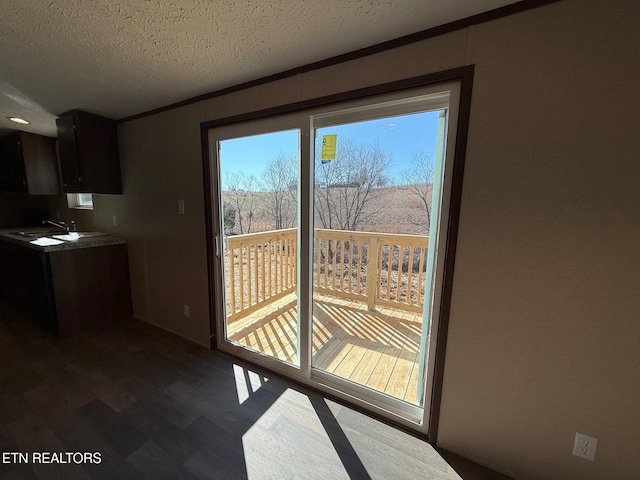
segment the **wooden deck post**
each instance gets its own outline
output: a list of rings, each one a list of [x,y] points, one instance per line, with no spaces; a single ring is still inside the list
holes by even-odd
[[[378,285],[377,259],[379,254],[378,243],[378,239],[375,237],[371,237],[368,243],[366,281],[367,305],[369,311],[375,311],[375,301],[377,293]]]

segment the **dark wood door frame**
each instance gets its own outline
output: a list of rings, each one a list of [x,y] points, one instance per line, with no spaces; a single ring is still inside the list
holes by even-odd
[[[296,112],[322,106],[384,94],[455,81],[460,82],[460,95],[451,192],[446,235],[444,263],[444,275],[437,333],[433,385],[431,397],[427,440],[432,444],[436,445],[440,412],[445,359],[458,231],[471,105],[471,98],[473,85],[474,65],[469,65],[453,69],[344,92],[205,122],[200,123],[203,174],[204,186],[207,259],[209,290],[211,348],[215,350],[217,343],[217,335],[215,318],[220,312],[220,306],[216,300],[222,298],[222,286],[217,279],[221,276],[217,269],[215,259],[215,238],[220,224],[219,211],[213,207],[214,199],[219,198],[220,187],[213,177],[208,131],[212,128]],[[370,416],[372,412],[364,412]],[[387,424],[389,420],[383,419]]]

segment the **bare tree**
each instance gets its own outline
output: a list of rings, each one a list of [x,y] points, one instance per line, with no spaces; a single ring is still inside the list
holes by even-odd
[[[419,199],[423,211],[426,215],[416,217],[412,216],[408,218],[409,222],[428,232],[431,218],[434,172],[434,161],[432,156],[421,150],[413,153],[412,157],[411,168],[403,172],[402,178],[409,192]]]
[[[252,224],[254,219],[257,202],[257,192],[260,188],[258,179],[253,175],[240,171],[238,172],[226,172],[225,180],[228,203],[232,209],[236,211],[235,222],[238,225],[240,234],[251,233]]]
[[[297,156],[291,154],[281,153],[269,161],[263,175],[263,180],[267,193],[267,209],[272,216],[276,230],[293,227],[295,225],[297,210],[297,183],[298,161]]]
[[[236,218],[236,210],[232,206],[227,203],[223,203],[223,218],[225,230],[225,235],[231,231],[235,228]]]
[[[366,222],[384,208],[383,204],[375,204],[374,200],[380,195],[379,187],[385,186],[388,180],[387,173],[391,163],[389,155],[377,144],[364,145],[355,143],[352,139],[344,139],[338,145],[336,159],[324,164],[320,163],[315,166],[316,174],[315,201],[314,206],[317,220],[321,223],[324,228],[335,228],[345,230],[355,230],[362,229]]]

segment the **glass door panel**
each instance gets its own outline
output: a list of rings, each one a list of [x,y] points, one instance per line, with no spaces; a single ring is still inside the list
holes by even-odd
[[[401,422],[427,432],[440,314],[456,136],[458,84],[451,83],[385,95],[244,122],[233,121],[209,129],[209,148],[213,159],[209,179],[214,211],[212,266],[216,322],[216,344],[221,350],[259,364]]]
[[[299,130],[288,130],[264,134],[223,140],[218,142],[221,219],[222,223],[224,264],[223,269],[225,305],[225,339],[234,344],[294,365],[299,363],[299,335],[297,307],[298,191],[300,136]]]
[[[419,407],[423,405],[423,378],[428,316],[433,278],[427,267],[433,263],[436,242],[430,242],[430,232],[438,231],[431,223],[438,220],[432,209],[439,209],[439,198],[434,195],[442,173],[444,131],[440,119],[446,115],[446,108],[349,122],[344,112],[339,113],[333,125],[330,114],[323,118],[315,130],[313,268],[313,321],[312,368],[358,386]]]

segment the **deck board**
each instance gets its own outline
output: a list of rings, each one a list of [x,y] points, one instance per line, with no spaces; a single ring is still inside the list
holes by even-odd
[[[415,403],[418,380],[420,335],[422,326],[422,318],[420,314],[381,307],[370,313],[364,303],[315,293],[312,355],[315,368],[334,374],[411,403]],[[234,321],[228,327],[228,339],[241,345],[291,363],[297,363],[297,310],[295,294],[290,294],[262,309]]]

